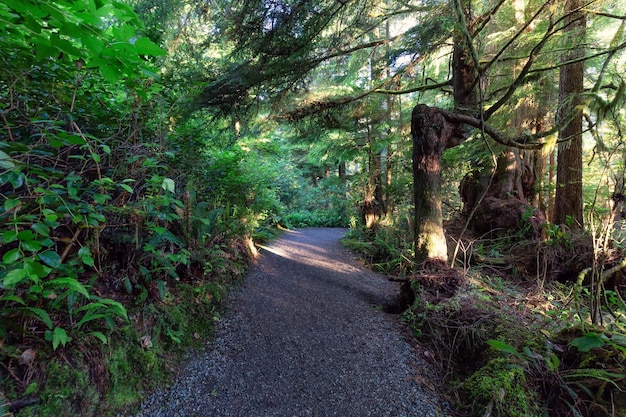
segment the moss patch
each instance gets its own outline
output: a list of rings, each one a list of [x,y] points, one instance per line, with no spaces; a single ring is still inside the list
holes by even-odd
[[[495,417],[533,417],[541,415],[537,406],[538,402],[536,393],[529,386],[522,366],[512,364],[508,358],[496,358],[491,360],[464,382],[463,387],[470,393],[472,415],[477,416],[491,415]]]

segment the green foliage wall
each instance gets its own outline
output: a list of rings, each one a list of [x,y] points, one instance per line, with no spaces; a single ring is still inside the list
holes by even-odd
[[[137,325],[135,311],[153,302],[164,302],[189,287],[203,289],[207,282],[221,282],[239,278],[243,274],[248,256],[244,239],[277,220],[282,209],[278,193],[279,168],[265,165],[265,155],[242,148],[228,117],[186,112],[177,87],[157,75],[167,59],[164,50],[146,36],[143,24],[133,10],[124,3],[108,1],[3,1],[0,5],[0,104],[0,343],[3,347],[0,362],[21,364],[12,375],[0,370],[0,379],[13,398],[36,392],[24,381],[36,380],[44,386],[43,369],[21,361],[20,356],[29,347],[41,357],[53,357],[58,350],[68,357],[84,344],[124,345],[113,339],[137,333],[117,330]],[[221,298],[210,294],[188,302],[212,304]],[[181,341],[189,337],[177,333],[175,339]],[[43,399],[54,397],[48,390]]]

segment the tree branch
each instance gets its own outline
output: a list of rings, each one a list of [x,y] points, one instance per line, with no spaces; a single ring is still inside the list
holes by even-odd
[[[534,134],[525,134],[515,137],[508,137],[494,127],[475,117],[440,109],[438,110],[447,120],[458,123],[463,123],[482,130],[496,142],[502,145],[527,150],[537,150],[542,148],[549,143],[544,140],[539,140],[555,134],[571,121],[574,116],[573,114],[551,129]],[[565,138],[556,142],[563,142],[569,140],[569,138]]]
[[[529,72],[539,53],[546,44],[549,39],[558,31],[555,30],[555,25],[551,22],[548,27],[544,36],[539,43],[533,47],[527,61],[519,75],[509,87],[506,93],[494,104],[484,112],[484,120],[488,120],[491,116],[507,102],[514,93],[523,83],[526,76]]]
[[[528,20],[522,26],[507,42],[495,55],[491,60],[482,67],[482,71],[485,72],[495,63],[496,63],[502,54],[510,47],[513,42],[521,36],[524,32],[538,17],[543,11],[553,0],[549,0]]]
[[[399,95],[417,92],[438,89],[449,86],[451,85],[451,81],[450,80],[432,84],[426,84],[400,90],[395,90],[375,89],[371,92],[375,93],[393,95]]]

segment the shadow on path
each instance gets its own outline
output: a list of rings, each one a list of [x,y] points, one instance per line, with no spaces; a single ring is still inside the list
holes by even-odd
[[[298,232],[288,232],[269,246],[262,248],[262,258],[247,276],[245,286],[218,327],[215,341],[191,360],[185,372],[169,390],[157,393],[146,400],[138,416],[277,417],[308,416],[375,417],[442,416],[431,393],[418,386],[414,380],[423,368],[402,336],[397,317],[384,313],[377,307],[391,300],[399,289],[395,284],[361,266],[338,242],[346,229],[306,229]]]

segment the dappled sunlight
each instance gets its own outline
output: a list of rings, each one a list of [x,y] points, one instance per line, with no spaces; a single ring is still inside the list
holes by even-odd
[[[305,243],[289,241],[287,245],[279,242],[270,246],[262,245],[257,245],[260,249],[301,264],[315,267],[337,272],[350,273],[356,269],[354,265],[336,261],[332,259],[332,252],[346,250],[342,248],[331,249]]]

